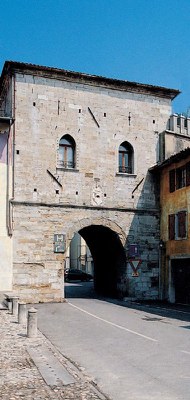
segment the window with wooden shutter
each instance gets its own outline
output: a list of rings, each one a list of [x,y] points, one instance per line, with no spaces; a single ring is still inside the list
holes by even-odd
[[[186,186],[186,168],[184,165],[183,167],[177,168],[176,171],[176,189],[180,189]]]
[[[133,162],[134,154],[133,149],[130,143],[126,142],[123,142],[119,147],[119,172],[124,173],[132,174],[134,172],[133,169]]]
[[[186,186],[189,186],[190,184],[190,163],[189,161],[186,165]]]
[[[171,170],[169,172],[169,185],[170,193],[175,191],[175,169]]]
[[[186,213],[187,215],[186,211],[181,211],[177,213],[177,237],[180,238],[186,238],[187,234],[186,223]]]
[[[169,219],[168,223],[169,227],[169,240],[174,240],[175,238],[175,214],[171,214],[170,216],[169,214]]]
[[[65,135],[60,139],[59,144],[58,164],[59,169],[60,168],[69,169],[75,168],[75,142],[73,138],[69,135]]]

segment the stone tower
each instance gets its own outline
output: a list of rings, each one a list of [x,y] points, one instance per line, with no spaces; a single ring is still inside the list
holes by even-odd
[[[96,76],[53,68],[15,62],[5,62],[0,81],[1,101],[0,109],[2,118],[12,121],[8,126],[3,125],[0,135],[0,144],[4,152],[0,162],[2,179],[1,192],[2,210],[0,246],[6,245],[0,267],[0,276],[6,275],[5,268],[9,270],[6,279],[2,279],[0,290],[15,290],[24,299],[29,302],[50,301],[61,301],[64,297],[64,273],[65,253],[75,233],[79,232],[89,246],[94,262],[94,283],[97,291],[109,296],[127,296],[143,299],[157,298],[159,293],[159,213],[157,192],[154,180],[147,170],[159,160],[159,134],[166,129],[171,111],[171,101],[179,93],[177,90]]]

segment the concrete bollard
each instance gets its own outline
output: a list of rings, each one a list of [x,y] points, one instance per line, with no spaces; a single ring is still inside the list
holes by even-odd
[[[37,309],[33,308],[32,308],[28,310],[27,328],[27,335],[29,338],[36,337],[37,335]]]
[[[25,324],[26,322],[26,303],[19,303],[18,306],[18,323],[21,324]]]
[[[16,316],[18,315],[18,303],[19,297],[14,296],[13,298],[12,296],[12,314]]]
[[[10,300],[7,300],[8,309],[12,314],[12,299],[8,299]]]

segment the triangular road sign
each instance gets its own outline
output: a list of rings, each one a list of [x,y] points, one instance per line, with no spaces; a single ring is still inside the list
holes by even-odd
[[[133,272],[132,276],[133,274],[133,276],[137,276],[139,275],[137,271],[140,266],[140,265],[142,262],[142,260],[140,259],[136,260],[130,259],[129,262],[132,268]]]

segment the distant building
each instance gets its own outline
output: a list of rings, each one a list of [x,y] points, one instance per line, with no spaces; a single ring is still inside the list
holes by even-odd
[[[149,168],[162,160],[162,152],[166,147],[167,138],[173,136],[167,132],[171,111],[171,101],[178,95],[179,91],[161,87],[113,79],[29,64],[13,62],[5,62],[0,81],[0,107],[2,119],[8,118],[8,125],[4,125],[0,132],[1,215],[0,247],[1,251],[0,270],[0,290],[19,292],[19,296],[29,302],[50,301],[61,301],[64,297],[64,269],[68,262],[69,247],[75,234],[79,233],[87,244],[93,259],[95,289],[100,293],[110,296],[134,297],[140,299],[156,299],[159,295],[159,246],[160,242],[158,190],[154,176],[149,172]]]
[[[85,241],[79,233],[75,233],[67,250],[66,255],[66,267],[70,269],[79,269],[83,271],[91,274],[94,275],[93,260],[91,253]]]

